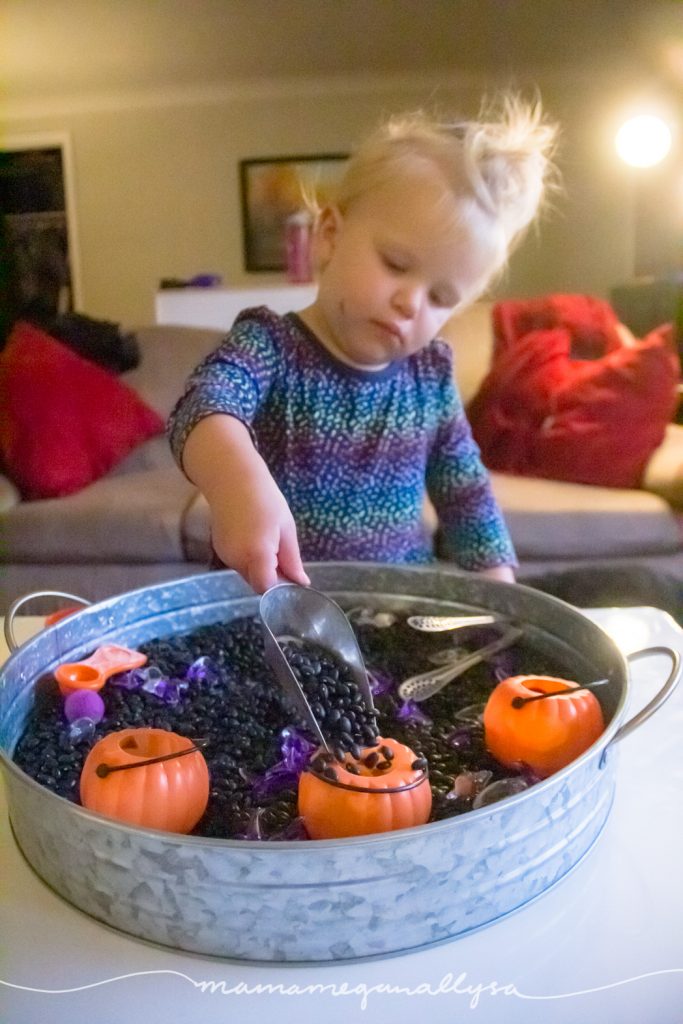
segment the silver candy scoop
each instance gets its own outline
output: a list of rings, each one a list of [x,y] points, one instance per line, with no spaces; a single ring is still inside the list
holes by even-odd
[[[329,597],[313,588],[290,583],[275,585],[261,596],[259,608],[263,629],[266,658],[281,685],[322,745],[329,751],[330,747],[311,709],[309,703],[284,654],[281,644],[289,640],[307,640],[319,645],[347,664],[368,710],[374,713],[374,704],[367,674],[354,632],[343,610]]]
[[[489,614],[471,615],[449,616],[442,615],[434,616],[410,616],[406,619],[408,626],[418,631],[432,633],[452,631],[467,627],[493,624],[501,620],[500,618]]]
[[[504,634],[480,649],[458,658],[445,666],[409,678],[402,682],[398,688],[398,694],[404,700],[423,701],[439,692],[449,683],[474,666],[516,643],[523,635],[523,630],[511,625]]]

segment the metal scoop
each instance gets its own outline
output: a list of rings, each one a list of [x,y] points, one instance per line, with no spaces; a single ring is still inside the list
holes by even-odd
[[[354,632],[343,610],[330,598],[313,588],[285,582],[270,589],[260,599],[259,610],[262,622],[266,657],[277,679],[319,741],[326,749],[330,749],[299,682],[294,675],[280,644],[288,639],[307,640],[319,645],[348,665],[354,680],[369,711],[374,711],[373,699],[367,674]]]

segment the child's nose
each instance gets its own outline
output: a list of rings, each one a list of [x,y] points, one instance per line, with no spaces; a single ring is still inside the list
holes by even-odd
[[[404,281],[394,294],[394,306],[405,319],[414,317],[419,310],[421,289],[418,283],[412,282]]]

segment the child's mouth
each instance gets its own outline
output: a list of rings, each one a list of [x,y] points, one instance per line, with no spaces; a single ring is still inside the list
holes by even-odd
[[[380,333],[391,340],[393,340],[397,347],[401,348],[404,342],[403,335],[400,329],[393,324],[387,322],[376,320],[371,321],[375,327],[379,329]]]

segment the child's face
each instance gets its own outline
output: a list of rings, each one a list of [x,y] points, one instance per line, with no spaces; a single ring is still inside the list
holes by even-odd
[[[422,163],[409,178],[380,185],[357,199],[343,216],[336,207],[323,211],[317,236],[322,267],[317,309],[329,339],[342,356],[362,365],[380,365],[415,353],[435,338],[456,307],[474,299],[485,284],[494,261],[491,238],[473,240],[472,232],[457,222],[457,203],[435,165]],[[483,224],[483,235],[492,235]]]

